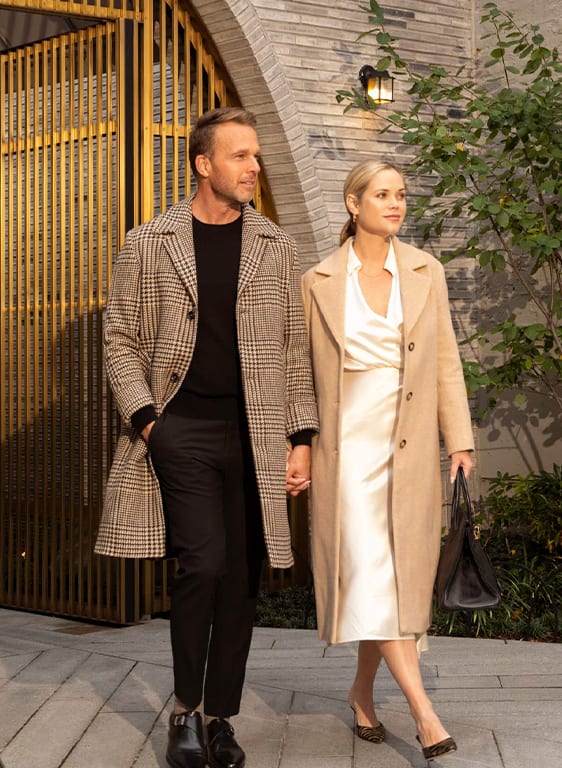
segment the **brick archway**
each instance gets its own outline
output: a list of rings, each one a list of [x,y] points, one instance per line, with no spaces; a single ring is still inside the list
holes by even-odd
[[[247,0],[194,0],[192,4],[210,33],[244,106],[256,113],[265,166],[281,225],[297,240],[302,266],[316,263],[319,253],[326,253],[333,245],[333,238],[328,226],[328,212],[298,110],[292,98],[289,84],[253,5]]]

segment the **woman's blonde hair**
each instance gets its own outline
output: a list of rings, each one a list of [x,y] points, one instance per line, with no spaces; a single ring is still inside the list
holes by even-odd
[[[349,210],[347,206],[347,199],[350,194],[359,201],[373,178],[380,172],[384,170],[394,170],[404,179],[402,171],[394,164],[390,162],[374,160],[368,160],[360,163],[353,167],[349,173],[345,181],[343,190],[344,200],[349,217],[342,229],[340,235],[340,246],[350,237],[353,237],[356,232],[356,227],[353,214]]]

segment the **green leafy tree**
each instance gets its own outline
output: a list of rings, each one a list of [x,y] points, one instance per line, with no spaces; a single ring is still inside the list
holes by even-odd
[[[512,14],[491,3],[484,4],[482,20],[486,49],[483,53],[486,78],[479,81],[467,65],[450,72],[438,65],[410,65],[399,53],[397,40],[385,28],[383,8],[374,0],[361,8],[369,14],[370,28],[358,37],[374,36],[382,55],[377,64],[379,70],[390,69],[411,95],[409,108],[378,112],[387,125],[383,130],[398,129],[404,142],[414,150],[414,158],[407,171],[432,178],[430,193],[416,198],[411,207],[425,240],[441,235],[456,219],[466,224],[466,240],[442,260],[457,256],[474,257],[487,272],[504,273],[519,286],[524,300],[499,322],[490,324],[467,339],[478,359],[463,362],[469,392],[484,387],[490,394],[489,405],[494,405],[496,393],[513,388],[541,391],[551,397],[557,411],[562,411],[560,376],[562,369],[562,209],[560,195],[562,187],[562,67],[557,48],[548,48],[538,26],[518,23]],[[338,91],[336,97],[346,109],[378,110],[380,106],[358,89]]]

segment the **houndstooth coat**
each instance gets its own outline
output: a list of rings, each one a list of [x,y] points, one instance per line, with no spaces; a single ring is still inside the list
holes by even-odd
[[[191,196],[140,227],[130,231],[116,263],[108,300],[104,340],[108,379],[122,420],[122,428],[109,476],[95,550],[99,554],[123,557],[161,557],[165,555],[165,525],[160,491],[145,442],[131,425],[130,417],[142,407],[153,404],[159,416],[179,389],[189,367],[195,343],[198,317],[196,268],[192,231]],[[287,567],[293,563],[287,515],[285,483],[287,436],[302,429],[318,430],[317,414],[300,292],[300,270],[294,241],[282,230],[247,204],[243,209],[242,243],[236,309],[236,319],[244,395],[261,505],[265,540],[271,567]]]

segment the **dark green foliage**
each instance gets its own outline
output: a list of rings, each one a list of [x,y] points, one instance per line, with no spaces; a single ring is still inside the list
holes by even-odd
[[[489,479],[489,489],[485,504],[485,509],[491,521],[490,534],[494,539],[505,543],[506,553],[511,554],[524,545],[533,557],[548,554],[562,558],[562,468],[554,464],[552,472],[542,471],[524,476],[498,473],[496,477]]]
[[[257,606],[255,626],[285,628],[316,629],[316,617],[313,592],[311,587],[293,587],[273,593],[260,592]]]

